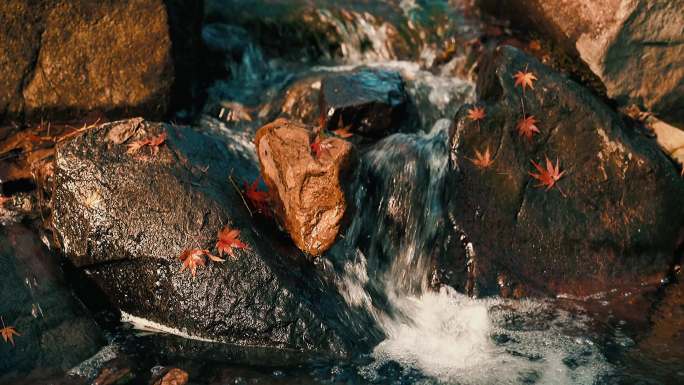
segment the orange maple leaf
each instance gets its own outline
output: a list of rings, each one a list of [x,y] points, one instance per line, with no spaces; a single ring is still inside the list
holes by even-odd
[[[210,253],[209,250],[203,249],[190,249],[182,252],[179,258],[183,263],[183,264],[180,270],[182,272],[187,268],[191,273],[192,277],[195,278],[197,268],[206,265],[206,257],[209,257],[212,261],[219,262],[224,262],[224,260]]]
[[[3,207],[5,203],[10,201],[13,199],[10,197],[6,197],[0,196],[0,207]]]
[[[244,194],[251,205],[258,211],[264,214],[268,214],[269,204],[269,198],[267,192],[258,190],[258,182],[259,178],[256,178],[250,186],[247,182],[244,182],[244,188],[245,186]]]
[[[249,246],[238,238],[240,234],[240,231],[236,229],[230,229],[228,226],[219,231],[218,236],[218,240],[216,244],[216,247],[220,255],[227,254],[234,258],[235,258],[234,251],[233,249],[249,249]]]
[[[528,72],[525,69],[525,72],[519,71],[514,75],[515,81],[514,86],[520,85],[524,91],[529,86],[533,90],[533,82],[537,80],[536,76],[532,72]]]
[[[535,173],[529,172],[530,176],[531,176],[541,182],[534,187],[546,187],[546,191],[550,190],[556,183],[559,180],[563,177],[565,171],[560,172],[559,162],[557,158],[555,166],[546,156],[546,168],[544,168],[539,164],[532,160],[530,161],[539,173]]]
[[[350,125],[346,127],[341,128],[331,131],[338,137],[346,139],[351,137],[354,135],[350,130]]]
[[[13,337],[16,336],[21,336],[21,334],[16,331],[15,327],[9,326],[4,325],[4,320],[0,316],[0,320],[2,320],[2,324],[3,328],[1,329],[0,330],[0,334],[6,343],[11,343],[13,347],[15,345]]]
[[[152,152],[155,156],[158,152],[159,148],[166,140],[167,136],[166,131],[156,136],[149,138],[138,140],[133,142],[128,145],[127,154],[132,155],[144,147],[148,146],[152,148]]]
[[[486,116],[485,109],[484,107],[473,107],[473,108],[467,110],[468,114],[467,117],[472,120],[475,121],[483,120]]]
[[[483,169],[489,168],[493,164],[494,160],[492,159],[489,147],[487,147],[483,153],[476,149],[475,152],[475,159],[467,158],[477,167]]]
[[[540,133],[540,131],[536,125],[537,122],[535,117],[532,115],[524,118],[519,121],[517,125],[519,136],[524,136],[530,141],[535,133]]]

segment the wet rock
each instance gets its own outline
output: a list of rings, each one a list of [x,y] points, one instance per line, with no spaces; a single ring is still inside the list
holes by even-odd
[[[328,130],[333,130],[348,127],[350,131],[364,136],[375,137],[383,137],[397,130],[400,119],[405,111],[407,99],[403,80],[398,72],[388,70],[364,68],[348,73],[336,74],[325,77],[321,83],[320,102],[321,118]]]
[[[319,97],[321,86],[321,80],[322,76],[317,75],[313,75],[297,81],[290,86],[285,93],[281,108],[281,116],[291,120],[297,121],[311,126],[318,125],[320,120],[319,103]]]
[[[626,285],[657,286],[670,268],[683,226],[683,205],[684,183],[672,163],[659,149],[654,140],[623,121],[608,107],[579,85],[553,72],[530,57],[511,47],[502,47],[490,58],[485,60],[478,86],[486,116],[484,120],[475,122],[466,117],[468,105],[456,116],[456,129],[452,138],[451,179],[449,183],[448,209],[453,224],[471,244],[469,282],[475,294],[518,290],[520,296],[540,293],[586,295]],[[550,190],[539,188],[529,173],[536,172],[529,161],[543,162],[547,156],[566,173]],[[536,115],[541,133],[528,140],[518,135],[516,127],[522,115],[521,104],[524,100],[526,114]],[[539,80],[523,94],[520,87],[515,87],[513,73],[528,68]],[[483,169],[474,165],[475,151],[483,151],[491,149],[493,166]]]
[[[185,385],[188,381],[189,377],[188,373],[180,369],[176,368],[172,368],[166,372],[162,377],[153,383],[153,385]]]
[[[352,145],[348,142],[331,136],[320,140],[320,152],[316,155],[311,146],[316,139],[314,134],[308,127],[283,119],[279,119],[260,128],[256,135],[255,140],[263,177],[275,202],[275,211],[295,243],[301,250],[313,255],[319,255],[331,247],[335,241],[346,209],[344,193],[341,187],[341,179],[351,159]]]
[[[15,328],[19,335],[14,336],[14,346],[0,339],[0,383],[12,383],[22,378],[44,377],[53,373],[62,373],[94,354],[105,341],[100,331],[83,306],[72,294],[62,279],[62,272],[56,258],[48,252],[38,237],[30,230],[20,225],[11,225],[0,228],[0,313],[4,324]]]
[[[521,1],[511,0],[505,2],[481,0],[485,8],[521,22],[546,34],[573,56],[581,59],[602,81],[610,97],[625,105],[635,103],[652,112],[665,121],[680,127],[684,126],[684,68],[684,47],[681,43],[682,33],[681,27],[684,23],[684,5],[680,2],[664,2],[656,0],[641,0],[637,1],[617,0],[598,2],[586,0]]]
[[[103,125],[58,146],[56,155],[53,224],[65,254],[75,265],[83,268],[87,274],[115,305],[127,314],[125,319],[145,323],[137,317],[163,325],[178,334],[188,334],[199,338],[242,345],[292,349],[297,352],[311,351],[340,354],[364,347],[368,340],[369,321],[348,308],[327,282],[324,273],[318,270],[273,228],[260,226],[250,215],[228,178],[232,171],[236,180],[252,180],[257,172],[249,147],[238,139],[226,142],[185,127],[131,120]],[[208,266],[198,268],[195,279],[187,271],[181,272],[180,254],[185,250],[195,248],[214,250],[217,234],[225,226],[241,230],[239,237],[250,249],[236,251],[236,258],[221,263],[208,261]],[[168,139],[156,150],[145,147],[132,156],[126,152],[133,141],[158,135],[165,131]],[[125,132],[132,133],[127,141],[117,144],[108,138],[126,138]]]
[[[32,5],[24,0],[10,0],[0,4],[0,66],[5,74],[0,82],[0,116],[11,120],[64,120],[79,118],[90,112],[104,114],[108,117],[142,115],[150,117],[163,117],[170,105],[172,88],[181,95],[187,94],[188,76],[198,70],[189,71],[187,48],[191,46],[180,29],[169,25],[169,20],[177,21],[178,9],[185,3],[202,4],[197,2],[150,0],[131,0],[119,2],[98,2],[51,0]],[[183,28],[191,29],[196,23],[190,17],[201,17],[201,13],[184,12]],[[173,47],[171,37],[178,37]],[[174,63],[179,74],[174,77]]]

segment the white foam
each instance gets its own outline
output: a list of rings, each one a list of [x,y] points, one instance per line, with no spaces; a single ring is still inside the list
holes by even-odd
[[[377,367],[390,360],[396,361],[406,368],[414,368],[441,382],[465,384],[516,384],[533,379],[535,384],[583,384],[595,382],[599,376],[611,369],[599,351],[589,339],[573,337],[571,330],[585,330],[584,320],[572,317],[544,302],[526,301],[508,301],[500,299],[472,299],[449,288],[444,288],[439,292],[428,292],[419,297],[399,297],[390,299],[401,315],[392,318],[386,317],[380,321],[388,337],[375,348],[373,354],[378,361],[370,366]],[[492,338],[497,335],[505,335],[508,341],[497,344]],[[564,360],[578,363],[567,365]]]
[[[220,342],[220,341],[199,336],[190,334],[189,332],[158,323],[150,320],[121,311],[121,322],[130,323],[133,327],[135,329],[148,332],[159,333],[164,333],[178,336],[189,339],[207,342]]]

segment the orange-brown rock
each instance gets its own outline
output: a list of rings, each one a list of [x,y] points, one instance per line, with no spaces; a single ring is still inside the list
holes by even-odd
[[[283,119],[278,119],[258,129],[255,140],[262,175],[270,191],[277,215],[298,247],[309,254],[320,255],[332,246],[337,236],[346,208],[344,193],[340,185],[340,178],[351,157],[352,146],[349,142],[333,137],[323,138],[320,142],[321,149],[317,156],[310,146],[316,139],[312,130],[303,125]]]
[[[172,368],[161,378],[154,382],[154,385],[185,385],[188,381],[189,377],[188,373],[180,369],[176,368]]]

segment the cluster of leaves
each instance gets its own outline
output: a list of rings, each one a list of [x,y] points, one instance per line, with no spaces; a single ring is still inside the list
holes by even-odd
[[[215,247],[219,256],[212,253],[207,249],[189,249],[182,252],[179,257],[182,263],[181,272],[188,268],[193,278],[195,277],[197,268],[206,266],[206,262],[207,258],[214,262],[226,262],[222,257],[226,254],[235,259],[234,249],[249,249],[248,245],[239,239],[240,231],[235,229],[231,229],[225,226],[217,235],[217,241]]]
[[[316,128],[314,140],[311,142],[310,147],[315,159],[320,159],[324,155],[330,155],[329,151],[332,146],[328,139],[331,135],[325,129],[325,119],[322,117],[320,121],[319,127]],[[338,120],[338,128],[329,132],[335,136],[342,139],[349,139],[354,135],[351,131],[351,126],[344,126],[340,127],[340,123]]]
[[[535,135],[540,133],[535,116],[526,114],[524,101],[525,91],[527,88],[534,89],[534,83],[537,79],[534,73],[526,69],[523,71],[517,71],[514,76],[515,81],[514,86],[522,88],[521,107],[522,105],[522,117],[518,122],[516,126],[519,136],[531,141]],[[557,187],[560,193],[565,196],[561,189],[557,186],[557,182],[564,176],[565,171],[561,171],[558,159],[556,159],[555,166],[546,156],[546,164],[544,168],[538,163],[533,160],[530,161],[537,172],[528,172],[531,177],[540,182],[535,187],[545,187],[547,192],[554,187]],[[475,158],[468,158],[477,168],[484,169],[490,168],[493,164],[494,160],[491,155],[488,145],[484,151],[474,150],[475,154]],[[467,111],[467,118],[477,123],[479,130],[480,126],[480,121],[486,119],[486,113],[485,108],[476,106]]]
[[[4,320],[0,315],[0,320],[2,323],[2,327],[0,330],[0,334],[2,337],[5,343],[11,343],[12,346],[15,346],[14,340],[14,336],[21,336],[21,334],[16,331],[15,327],[11,326],[6,326],[4,322]]]

